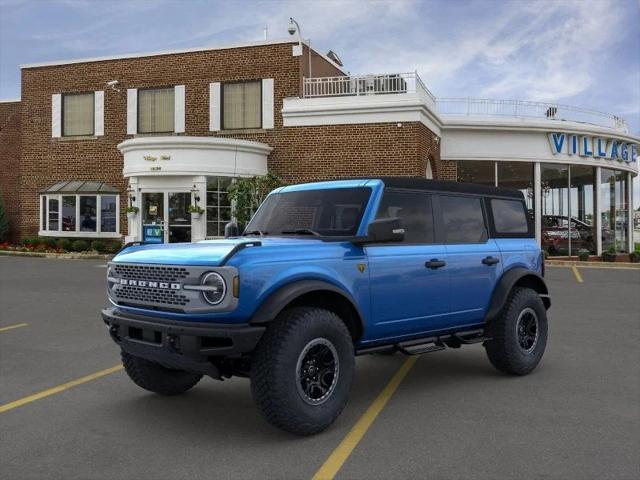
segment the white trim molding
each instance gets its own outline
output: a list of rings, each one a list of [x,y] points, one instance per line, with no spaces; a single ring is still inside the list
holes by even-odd
[[[231,176],[236,177],[262,175],[267,174],[267,158],[273,148],[263,143],[224,137],[158,136],[138,137],[119,143],[118,148],[124,157],[123,177],[154,176],[190,176],[194,175],[213,176]]]

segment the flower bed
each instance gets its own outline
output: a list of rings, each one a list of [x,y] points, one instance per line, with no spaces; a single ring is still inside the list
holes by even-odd
[[[71,239],[65,238],[57,239],[46,237],[37,237],[33,238],[26,238],[18,245],[7,242],[0,243],[0,250],[14,252],[52,254],[76,253],[109,254],[115,253],[121,248],[122,243],[116,240],[110,241],[83,239]]]

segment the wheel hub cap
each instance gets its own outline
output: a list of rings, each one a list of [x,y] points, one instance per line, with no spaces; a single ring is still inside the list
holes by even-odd
[[[538,317],[535,311],[531,308],[526,308],[521,311],[516,324],[516,330],[519,347],[523,352],[528,354],[533,352],[537,344],[538,338]]]
[[[331,395],[335,389],[337,383],[339,371],[339,361],[337,352],[333,344],[328,340],[324,338],[316,338],[308,343],[302,351],[298,359],[296,369],[296,385],[298,392],[303,400],[310,405],[318,405],[324,403]]]

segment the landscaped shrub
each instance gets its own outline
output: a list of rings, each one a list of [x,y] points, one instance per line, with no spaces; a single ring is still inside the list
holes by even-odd
[[[121,246],[122,248],[122,243],[119,241],[114,240],[107,243],[106,246],[105,252],[108,253],[115,253],[120,250]]]
[[[44,237],[39,237],[38,239],[39,245],[43,246],[49,249],[54,249],[57,247],[57,243],[55,239],[54,238]]]
[[[632,252],[629,254],[630,260],[633,263],[640,263],[640,249],[639,247],[636,251]]]
[[[57,244],[60,249],[67,251],[71,251],[72,249],[72,243],[73,243],[70,239],[66,238],[63,238],[58,240],[58,244]]]
[[[589,258],[590,254],[589,250],[585,249],[579,249],[577,257],[578,255],[579,260],[583,261],[587,261]]]
[[[603,252],[602,257],[603,255],[603,260],[609,262],[615,262],[617,256],[616,249],[614,245],[611,245],[607,250],[606,252]]]
[[[91,242],[91,249],[96,251],[100,253],[104,252],[106,249],[106,245],[104,241],[100,240],[95,240]]]
[[[35,247],[39,245],[39,240],[36,236],[35,238],[31,237],[26,237],[21,241],[21,245],[24,247]]]
[[[88,241],[79,239],[72,242],[71,249],[72,251],[77,252],[82,252],[88,250],[89,246]]]
[[[3,201],[0,195],[0,243],[8,241],[9,237],[9,224],[7,215],[5,211]]]

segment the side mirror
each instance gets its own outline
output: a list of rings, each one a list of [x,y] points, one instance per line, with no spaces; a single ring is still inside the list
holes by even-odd
[[[368,227],[368,233],[366,239],[366,243],[400,242],[404,239],[405,234],[405,230],[402,226],[401,222],[399,218],[387,218],[383,219],[377,219],[370,223]]]
[[[235,237],[239,236],[239,230],[238,225],[234,222],[229,222],[225,225],[224,232],[224,237],[226,238]]]

